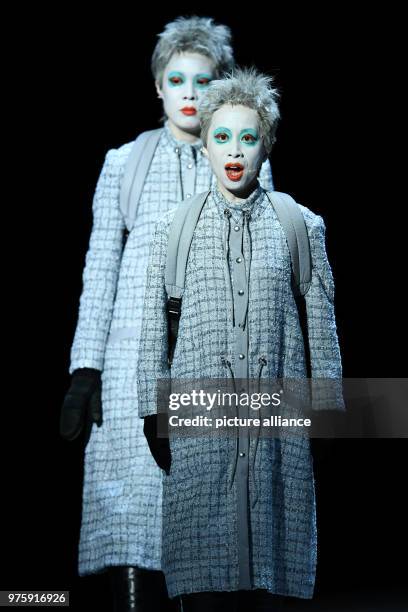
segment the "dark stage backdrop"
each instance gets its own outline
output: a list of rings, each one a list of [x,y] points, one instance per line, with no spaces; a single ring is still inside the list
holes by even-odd
[[[334,6],[329,12],[310,10],[284,17],[277,7],[251,3],[241,8],[224,2],[225,11],[179,5],[173,10],[154,8],[137,16],[110,5],[90,19],[69,12],[44,16],[49,23],[31,27],[26,14],[25,65],[21,100],[29,105],[27,125],[15,163],[24,167],[13,193],[25,185],[27,193],[19,204],[25,223],[14,212],[13,249],[18,256],[15,270],[18,326],[24,337],[17,345],[15,365],[17,380],[5,409],[17,415],[17,433],[4,432],[2,532],[0,589],[70,589],[72,609],[93,605],[100,610],[109,610],[108,590],[103,576],[78,579],[76,571],[82,492],[83,454],[80,443],[66,443],[58,438],[59,410],[68,383],[69,352],[76,322],[82,272],[91,226],[91,205],[94,188],[107,150],[134,139],[140,131],[156,127],[161,113],[150,72],[150,59],[158,31],[176,15],[205,14],[232,27],[238,64],[253,64],[275,76],[281,95],[282,118],[271,159],[277,190],[289,192],[299,201],[324,217],[327,228],[327,247],[336,282],[336,308],[345,377],[403,377],[405,370],[400,348],[404,301],[401,296],[402,269],[396,234],[399,225],[389,177],[385,178],[389,149],[381,140],[390,114],[385,105],[391,66],[377,35],[383,25],[381,14],[359,17]],[[391,610],[403,590],[403,568],[407,548],[404,524],[403,478],[406,474],[406,440],[355,440],[336,440],[333,456],[316,471],[320,547],[315,601],[291,603],[292,610]],[[335,601],[347,602],[337,609]]]

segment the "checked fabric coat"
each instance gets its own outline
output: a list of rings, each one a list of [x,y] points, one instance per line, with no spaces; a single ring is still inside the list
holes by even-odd
[[[244,203],[230,204],[214,186],[206,200],[194,232],[186,270],[185,287],[177,343],[171,368],[167,364],[167,330],[165,274],[168,239],[174,211],[170,211],[158,221],[150,250],[137,372],[139,417],[156,413],[157,380],[241,377],[268,379],[306,377],[305,351],[297,309],[291,287],[291,262],[285,235],[265,191],[259,186]],[[170,435],[172,460],[170,474],[163,473],[163,520],[162,565],[170,596],[203,591],[227,591],[243,589],[265,589],[276,594],[306,598],[313,597],[317,550],[316,515],[313,464],[308,437],[292,436],[250,438],[245,452],[238,452],[234,437]],[[325,226],[321,217],[299,204],[306,223],[312,255],[312,282],[306,297],[307,319],[313,378],[341,379],[341,361],[334,311],[334,283],[325,248]],[[336,385],[332,394],[318,399],[316,408],[344,409],[341,391]]]
[[[134,374],[138,351],[146,272],[150,242],[156,221],[184,197],[210,188],[212,177],[210,166],[201,151],[201,143],[190,145],[175,139],[166,123],[163,129],[144,184],[134,225],[123,249],[125,222],[120,207],[120,193],[126,165],[133,143],[109,151],[98,182],[93,203],[93,224],[83,277],[83,287],[76,330],[71,352],[70,372],[85,367],[102,370],[102,395],[103,425],[99,428],[94,424],[85,455],[82,515],[79,549],[79,574],[84,575],[103,571],[106,567],[120,565],[138,566],[149,569],[160,569],[162,489],[161,472],[152,458],[143,433],[142,423],[137,416],[137,393]],[[268,161],[262,170],[262,180],[266,187],[271,187],[271,173]]]

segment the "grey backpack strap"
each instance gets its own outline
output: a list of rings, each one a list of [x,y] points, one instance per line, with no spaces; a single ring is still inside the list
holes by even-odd
[[[305,296],[310,287],[312,270],[311,262],[310,245],[306,225],[301,211],[295,200],[287,194],[279,192],[267,192],[267,195],[272,205],[283,228],[289,248],[291,258],[293,291],[299,318],[303,339],[305,354],[305,361],[307,378],[311,379],[312,374],[310,348],[307,317],[307,312]]]
[[[192,199],[185,200],[181,203],[175,213],[170,230],[167,256],[166,273],[165,278],[166,290],[169,297],[182,298],[184,290],[185,275],[188,257],[193,235],[196,226],[203,207],[210,192],[208,191],[195,195]]]
[[[301,211],[295,200],[287,194],[275,191],[266,193],[275,211],[279,221],[284,231],[290,252],[293,277],[293,288],[295,296],[306,294],[310,286],[311,280],[311,260],[309,239],[305,222]]]
[[[181,313],[181,307],[184,290],[186,267],[194,231],[204,205],[210,192],[206,191],[182,202],[176,211],[170,228],[167,255],[165,278],[165,285],[167,294],[168,338],[168,364],[171,365],[177,340],[179,321]]]
[[[139,201],[147,174],[163,128],[156,129],[144,132],[137,137],[133,145],[126,164],[120,192],[120,208],[124,218],[128,232],[132,230],[135,220]]]

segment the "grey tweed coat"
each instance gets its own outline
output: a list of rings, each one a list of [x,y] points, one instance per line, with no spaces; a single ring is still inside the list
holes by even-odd
[[[160,570],[161,546],[161,509],[162,491],[161,472],[152,458],[142,431],[142,423],[137,417],[137,392],[134,382],[135,362],[137,358],[146,271],[150,241],[156,221],[187,194],[186,184],[192,186],[192,194],[209,188],[213,176],[207,160],[202,154],[200,144],[192,146],[176,140],[165,124],[146,179],[139,204],[136,221],[123,250],[124,219],[119,206],[119,197],[126,162],[132,147],[132,142],[108,152],[97,186],[93,203],[93,224],[83,277],[83,287],[76,330],[71,352],[70,372],[83,367],[95,368],[102,371],[103,426],[99,428],[94,424],[85,455],[82,515],[79,549],[79,574],[84,575],[101,571],[108,566],[127,565]],[[266,187],[272,185],[269,163],[263,167],[261,180]]]
[[[157,223],[149,259],[137,375],[139,417],[156,413],[156,383],[157,379],[222,378],[233,376],[256,378],[304,378],[306,374],[304,349],[298,315],[290,283],[291,273],[290,256],[283,230],[263,189],[258,187],[244,205],[230,204],[214,187],[204,206],[195,230],[188,261],[178,339],[171,371],[167,365],[167,339],[166,298],[164,277],[169,229],[175,211],[170,211]],[[308,438],[304,436],[250,439],[248,448],[237,456],[235,439],[228,437],[178,437],[170,435],[172,462],[169,477],[163,471],[163,539],[162,564],[170,596],[203,591],[225,591],[261,588],[280,595],[311,598],[314,590],[317,543],[313,465]],[[312,253],[312,283],[306,298],[312,377],[341,379],[341,360],[335,322],[333,279],[325,248],[325,226],[322,218],[299,204],[307,226]],[[341,393],[337,388],[319,407],[344,409]],[[246,343],[240,336],[240,300],[247,300]],[[251,214],[244,219],[244,208]]]

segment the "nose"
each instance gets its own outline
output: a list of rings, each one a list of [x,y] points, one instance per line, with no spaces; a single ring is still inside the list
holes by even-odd
[[[194,100],[196,99],[196,94],[194,86],[192,80],[188,80],[186,84],[186,87],[183,99]]]
[[[234,139],[233,143],[231,145],[231,149],[229,153],[228,152],[228,156],[234,158],[238,158],[243,157],[242,151],[241,149],[241,145],[238,139]]]

